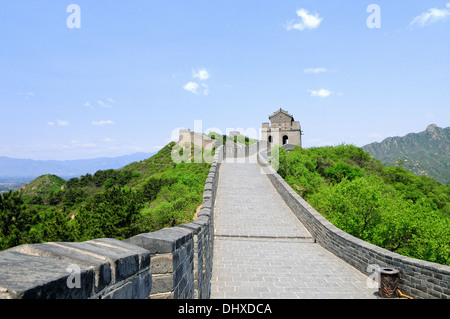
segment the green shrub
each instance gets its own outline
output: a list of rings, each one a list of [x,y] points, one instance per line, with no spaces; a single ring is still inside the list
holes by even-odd
[[[284,149],[274,150],[279,156],[279,173],[291,187],[307,200],[313,207],[337,227],[354,236],[394,252],[407,256],[444,264],[450,265],[450,187],[439,183],[428,177],[415,175],[401,167],[386,167],[361,149],[351,145],[340,145],[333,147],[325,147],[305,149],[296,148],[288,153]]]

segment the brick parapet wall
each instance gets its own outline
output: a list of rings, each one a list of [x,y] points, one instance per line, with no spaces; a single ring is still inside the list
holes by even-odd
[[[9,299],[33,299],[42,298],[51,299],[58,298],[71,299],[102,298],[106,299],[117,298],[145,298],[150,293],[151,285],[150,253],[139,247],[127,244],[119,240],[105,238],[92,240],[80,243],[49,243],[18,246],[0,253],[0,298]]]
[[[109,238],[96,239],[79,243],[52,242],[41,244],[29,244],[19,246],[0,252],[0,299],[135,299],[158,298],[209,298],[212,269],[214,234],[213,211],[223,147],[218,147],[204,189],[202,206],[195,220],[190,223],[149,233],[144,233],[122,241]]]

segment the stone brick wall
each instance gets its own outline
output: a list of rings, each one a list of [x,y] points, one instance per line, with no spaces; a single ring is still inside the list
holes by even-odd
[[[42,244],[22,245],[0,252],[0,299],[134,299],[157,298],[209,298],[212,267],[214,236],[213,211],[223,147],[218,147],[204,189],[202,206],[195,220],[190,223],[149,233],[144,233],[122,241],[109,238],[97,239],[79,243],[50,242]]]
[[[152,289],[150,262],[150,253],[142,248],[113,239],[97,239],[80,243],[50,243],[18,246],[0,253],[0,299],[35,299],[39,298],[52,299],[56,298],[75,299],[95,298],[112,299],[116,298],[139,299],[147,297]]]
[[[152,287],[150,298],[172,298],[179,299],[192,298],[194,294],[193,248],[194,244],[193,239],[193,234],[189,230],[179,227],[173,227],[150,233],[140,234],[124,241],[143,248],[150,252],[151,257]]]
[[[179,134],[179,144],[182,145],[185,143],[193,144],[198,145],[206,149],[207,150],[212,150],[214,146],[216,141],[201,133],[191,132],[190,129],[180,129]]]
[[[202,206],[194,222],[149,233],[140,234],[122,241],[109,238],[96,239],[80,243],[69,243],[55,242],[19,246],[0,252],[0,299],[72,298],[77,299],[97,298],[106,299],[181,298],[195,298],[206,299],[210,297],[210,286],[213,263],[214,235],[214,205],[221,161],[224,155],[223,146],[217,150],[209,175],[205,183]],[[450,298],[450,267],[438,264],[401,256],[358,239],[338,229],[330,223],[299,196],[268,164],[266,154],[261,150],[258,154],[258,161],[284,200],[305,226],[318,243],[362,272],[369,275],[368,268],[371,265],[396,268],[400,271],[400,291],[416,298]],[[247,148],[246,153],[255,154],[255,145]]]
[[[407,257],[386,250],[354,237],[335,227],[305,201],[276,173],[270,165],[265,151],[261,150],[258,154],[258,161],[277,190],[287,204],[305,226],[314,238],[316,242],[362,272],[371,275],[370,265],[393,268],[397,269],[400,273],[399,288],[401,292],[416,298],[450,298],[450,267],[443,265]]]

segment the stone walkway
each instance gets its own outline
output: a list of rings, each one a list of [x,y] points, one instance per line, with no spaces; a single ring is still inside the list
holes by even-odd
[[[265,298],[377,298],[376,289],[366,287],[367,275],[363,274],[314,242],[310,234],[285,203],[272,185],[266,175],[260,173],[260,166],[255,163],[230,163],[231,159],[221,164],[215,208],[215,237],[212,282],[211,283],[211,299],[226,298],[240,298],[244,299]]]

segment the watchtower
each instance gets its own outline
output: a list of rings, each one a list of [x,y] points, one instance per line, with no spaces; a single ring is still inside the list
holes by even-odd
[[[286,145],[286,147],[293,146],[302,146],[301,137],[302,133],[299,121],[295,121],[293,116],[286,111],[280,108],[280,109],[268,117],[271,123],[262,123],[262,134],[261,139],[268,142],[271,149],[275,145],[283,146]]]

